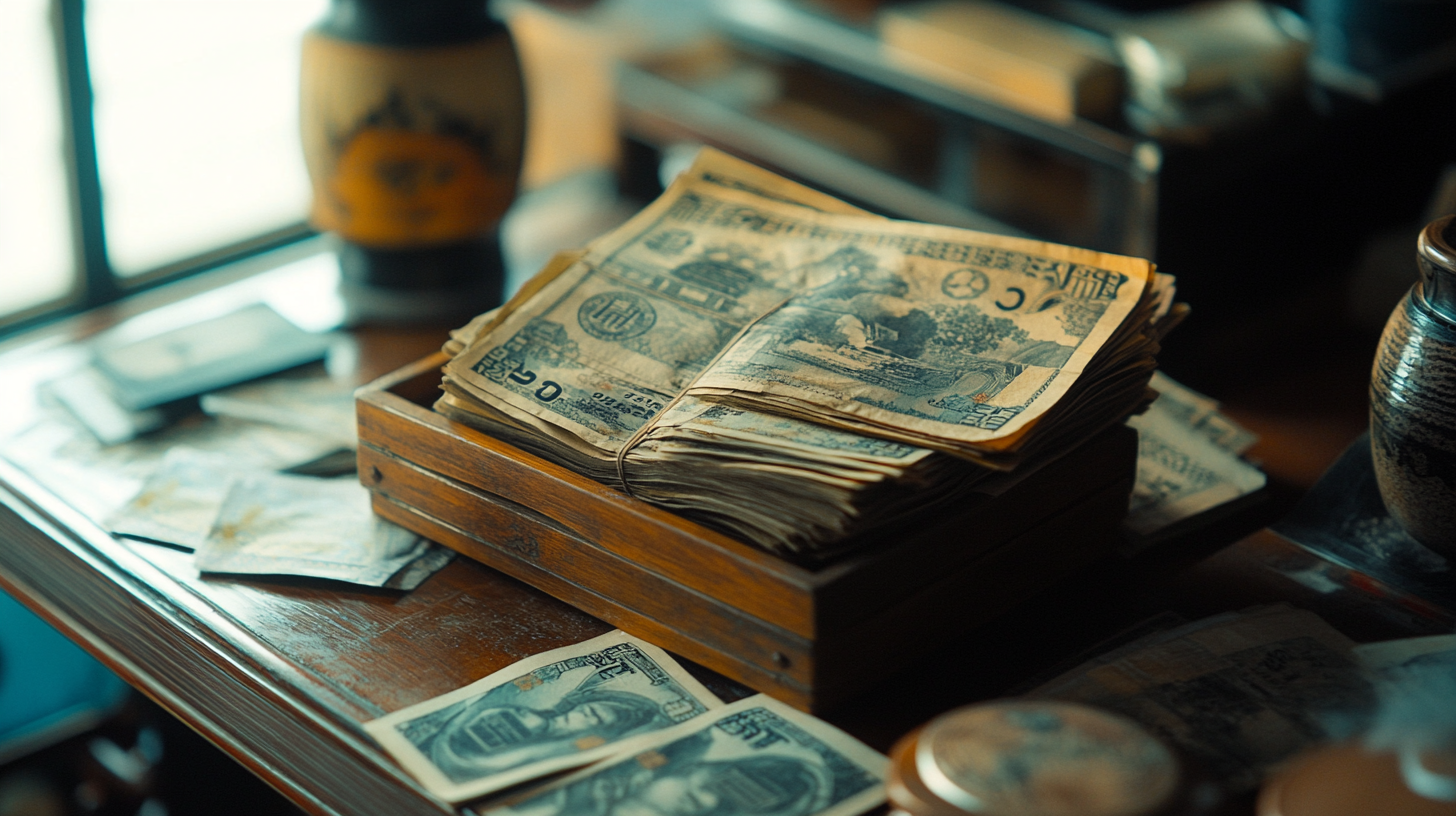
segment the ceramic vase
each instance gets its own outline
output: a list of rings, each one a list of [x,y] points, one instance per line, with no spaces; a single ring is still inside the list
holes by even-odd
[[[1427,225],[1419,236],[1417,251],[1420,279],[1393,312],[1381,338],[1372,371],[1370,394],[1371,445],[1377,482],[1388,511],[1415,540],[1449,558],[1456,559],[1456,216],[1446,216]]]
[[[499,304],[504,286],[504,264],[498,238],[499,222],[515,198],[524,150],[525,94],[519,58],[509,29],[490,14],[485,0],[332,0],[327,14],[305,37],[302,49],[300,126],[305,158],[313,188],[310,223],[339,237],[345,301],[365,319],[460,320]]]

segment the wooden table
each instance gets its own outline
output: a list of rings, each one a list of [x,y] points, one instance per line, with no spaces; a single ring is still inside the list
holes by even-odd
[[[361,722],[460,687],[528,655],[592,637],[610,628],[604,623],[463,557],[408,594],[300,579],[238,579],[200,575],[185,552],[114,537],[14,465],[0,458],[0,586],[85,647],[130,682],[307,811],[319,814],[415,814],[455,812],[427,793],[363,733]],[[1319,560],[1266,532],[1227,549],[1221,540],[1148,555],[1133,562],[1102,563],[981,629],[927,666],[905,666],[905,677],[830,714],[827,718],[881,750],[913,726],[950,707],[1000,694],[1082,652],[1123,626],[1166,608],[1194,616],[1270,600],[1291,600],[1319,612],[1359,641],[1450,627],[1368,597],[1321,593],[1298,579]],[[0,404],[0,433],[10,433],[38,416],[34,386],[79,361],[76,341],[138,313],[182,315],[263,298],[278,306],[308,306],[328,319],[329,275],[304,249],[242,268],[230,269],[44,329],[0,346],[0,378],[7,392]],[[447,327],[351,330],[352,376],[362,383],[439,348]],[[709,676],[716,689],[729,696],[742,691]],[[280,269],[257,274],[263,265],[289,261]]]

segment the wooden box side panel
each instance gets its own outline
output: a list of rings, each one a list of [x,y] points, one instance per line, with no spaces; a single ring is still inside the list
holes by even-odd
[[[562,600],[580,607],[582,591],[613,599],[617,604],[694,635],[714,648],[807,685],[814,674],[809,641],[749,615],[714,598],[692,590],[599,547],[528,508],[521,507],[399,459],[365,448],[360,450],[360,467],[380,476],[371,483],[373,493],[469,534],[472,556],[529,583],[539,571],[550,572],[568,583],[569,595],[557,595]]]
[[[383,390],[361,390],[357,402],[361,449],[372,448],[539,512],[580,537],[662,575],[804,637],[814,636],[813,593],[819,581],[815,574],[540,459]],[[370,487],[370,471],[361,468],[361,479]]]
[[[917,593],[937,577],[956,572],[1047,520],[1114,486],[1123,491],[1123,512],[1136,466],[1137,433],[1126,425],[1110,428],[993,498],[979,494],[969,497],[963,507],[948,508],[937,516],[912,522],[892,547],[876,547],[831,568],[818,594],[819,631],[826,637],[844,630],[892,605],[899,599]]]
[[[921,591],[879,614],[816,645],[818,673],[826,681],[815,685],[816,705],[824,711],[920,660],[931,658],[939,648],[974,648],[965,635],[1114,550],[1132,485],[1130,479],[1103,488],[1065,511],[1047,519],[974,562],[923,587]],[[847,676],[865,676],[863,682],[854,685],[830,681]]]
[[[704,642],[694,635],[679,630],[677,626],[648,616],[614,599],[580,586],[524,560],[512,558],[509,553],[485,542],[468,532],[379,494],[373,494],[373,509],[380,516],[420,533],[465,555],[502,570],[555,597],[565,599],[581,610],[662,647],[805,711],[814,711],[816,704],[814,690],[783,672],[769,670],[743,659],[738,653]]]

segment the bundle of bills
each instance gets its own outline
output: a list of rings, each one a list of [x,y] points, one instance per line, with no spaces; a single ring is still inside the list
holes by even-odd
[[[1143,260],[1014,238],[879,218],[725,155],[706,149],[654,204],[582,250],[559,254],[506,305],[455,332],[437,410],[538,455],[778,552],[820,552],[855,529],[954,497],[994,472],[1069,448],[1145,405],[1159,337],[1174,321],[1172,280]]]

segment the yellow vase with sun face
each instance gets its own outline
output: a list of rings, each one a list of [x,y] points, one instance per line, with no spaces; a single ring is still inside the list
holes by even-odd
[[[483,0],[334,0],[326,17],[305,36],[302,51],[300,127],[304,154],[313,188],[311,224],[338,236],[347,297],[375,302],[375,310],[444,318],[480,312],[500,301],[504,272],[497,236],[500,221],[515,198],[524,148],[525,95],[519,60],[509,29],[489,14]]]

